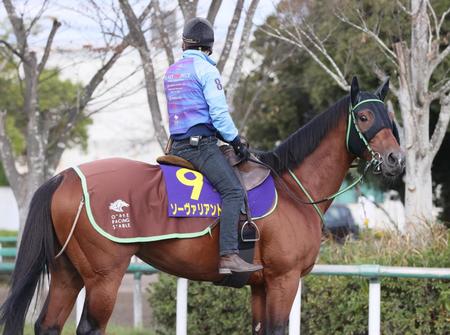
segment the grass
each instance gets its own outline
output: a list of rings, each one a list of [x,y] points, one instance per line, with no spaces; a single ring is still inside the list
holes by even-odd
[[[111,324],[107,328],[106,334],[111,335],[152,335],[156,334],[152,331],[147,329],[140,329],[140,330],[127,327],[123,327]],[[76,333],[76,328],[75,323],[71,322],[66,324],[63,330],[62,335],[72,335]],[[27,325],[25,328],[24,335],[34,335],[34,330],[32,325]]]
[[[16,236],[18,235],[18,231],[16,230],[10,230],[0,229],[0,236]]]
[[[414,238],[409,235],[403,235],[393,232],[375,232],[368,230],[363,231],[358,240],[349,240],[343,245],[337,244],[332,241],[327,240],[322,243],[321,251],[319,257],[318,263],[327,264],[374,264],[394,266],[433,267],[450,267],[450,231],[446,229],[443,225],[437,224],[420,234],[416,234]]]

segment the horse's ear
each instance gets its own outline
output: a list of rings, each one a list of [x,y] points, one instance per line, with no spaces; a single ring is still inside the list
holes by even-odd
[[[390,78],[388,76],[384,81],[377,89],[374,94],[381,100],[384,101],[385,97],[386,97],[389,90],[389,82]]]
[[[352,79],[350,91],[350,94],[352,106],[354,106],[358,103],[359,87],[358,80],[356,76],[355,75]]]

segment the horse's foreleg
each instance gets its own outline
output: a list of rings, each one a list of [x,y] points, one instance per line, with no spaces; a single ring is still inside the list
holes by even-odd
[[[251,287],[252,317],[252,333],[255,335],[264,335],[264,329],[266,321],[266,294],[264,285],[253,285]]]
[[[266,279],[266,330],[265,335],[284,335],[286,332],[291,308],[298,288],[299,282],[300,274],[296,272],[290,272],[290,273],[274,278]]]
[[[70,261],[64,256],[63,256],[56,261],[55,267],[51,272],[51,278],[49,292],[43,309],[38,319],[35,324],[35,334],[42,335],[55,335],[60,334],[66,320],[70,314],[77,296],[83,285],[81,277]]]

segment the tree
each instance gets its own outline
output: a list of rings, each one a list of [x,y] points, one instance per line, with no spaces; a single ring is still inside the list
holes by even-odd
[[[311,63],[307,57],[294,47],[280,40],[269,37],[259,28],[255,32],[251,46],[252,52],[252,61],[256,63],[258,58],[262,58],[260,64],[246,77],[242,78],[234,98],[235,114],[240,131],[249,139],[251,146],[260,149],[272,149],[277,142],[285,138],[308,120],[316,110],[320,110],[320,106],[312,106],[310,93],[305,84],[309,80],[304,80],[304,73]],[[266,22],[271,22],[276,17],[269,17]]]
[[[382,79],[390,72],[394,78],[391,90],[399,105],[404,129],[404,147],[406,151],[405,199],[406,221],[410,229],[417,227],[420,223],[432,221],[432,189],[431,166],[443,140],[450,118],[450,80],[447,72],[442,70],[449,65],[450,46],[448,38],[449,24],[447,19],[450,9],[447,3],[440,1],[432,5],[428,0],[411,0],[407,6],[398,1],[359,2],[346,0],[337,0],[332,15],[342,23],[352,28],[355,36],[361,38],[360,46],[363,48],[370,43],[373,53],[367,64],[375,75]],[[266,31],[270,35],[281,39],[305,51],[342,89],[348,91],[349,85],[342,69],[345,64],[341,60],[333,58],[329,51],[335,43],[331,37],[334,31],[342,28],[329,15],[321,18],[329,21],[335,27],[321,25],[322,30],[316,29],[318,25],[317,16],[310,15],[324,5],[320,2],[311,3],[304,1],[283,1],[280,5],[281,13],[279,17],[280,27],[268,27]],[[437,123],[430,133],[430,106],[434,101],[439,105],[439,114]],[[397,24],[392,31],[387,31],[383,25],[387,17],[395,17]],[[298,11],[291,11],[294,6]]]
[[[256,29],[254,38],[251,45],[252,61],[258,64],[249,75],[242,79],[235,98],[236,114],[240,127],[249,140],[252,147],[265,150],[272,149],[280,141],[305,124],[316,115],[324,111],[343,96],[343,92],[327,74],[319,68],[313,59],[304,51],[290,44],[275,37],[268,36],[265,32],[265,25],[275,26],[277,17],[272,16],[267,18],[266,23]],[[364,87],[377,87],[379,84],[364,60],[365,54],[372,55],[373,51],[369,49],[350,53],[353,44],[352,39],[355,35],[350,27],[344,26],[344,30],[335,31],[334,39],[340,43],[329,51],[333,58],[348,59],[344,72],[346,78],[354,74],[358,74],[359,80],[364,83]],[[403,196],[404,185],[400,179],[394,183],[367,173],[365,183],[382,190],[396,189]],[[386,21],[387,30],[392,22]],[[353,177],[349,175],[348,181],[354,181]]]
[[[2,106],[0,113],[0,157],[6,176],[18,203],[20,222],[19,237],[23,228],[28,206],[35,189],[53,174],[65,149],[74,140],[73,135],[78,127],[86,122],[85,108],[93,97],[94,92],[105,76],[120,56],[127,44],[123,42],[115,47],[107,48],[106,58],[97,72],[93,75],[85,86],[78,86],[76,96],[70,96],[71,88],[63,99],[58,100],[64,92],[54,93],[54,87],[50,90],[45,87],[56,79],[49,80],[48,76],[53,76],[52,71],[46,71],[47,62],[51,54],[54,38],[61,24],[55,17],[41,56],[30,46],[29,39],[46,9],[49,1],[43,1],[41,9],[35,17],[27,18],[17,12],[15,6],[11,0],[3,0],[3,4],[12,28],[13,35],[12,39],[0,39],[3,54],[5,59],[14,59],[17,66],[16,72],[17,76],[16,81],[20,88],[15,106]],[[19,150],[15,149],[13,139],[14,135],[23,136],[23,149]],[[11,129],[15,129],[19,132],[14,133]]]
[[[257,28],[251,47],[252,61],[258,64],[248,76],[242,79],[234,101],[240,127],[256,146],[266,149],[271,149],[279,141],[285,138],[316,115],[326,109],[343,95],[342,91],[326,73],[319,68],[315,62],[306,52],[291,44],[276,37],[268,36],[266,32],[267,26],[275,27],[277,23],[277,16],[270,16],[263,25]],[[335,40],[341,41],[332,50],[331,55],[335,58],[348,60],[343,73],[346,78],[356,73],[365,86],[377,87],[378,81],[367,68],[363,61],[357,61],[363,56],[358,53],[351,52],[353,42],[348,40],[355,35],[347,28],[335,33]],[[328,21],[323,19],[324,25]]]
[[[146,34],[145,22],[138,19],[133,8],[130,4],[128,0],[119,0],[121,10],[125,18],[128,28],[130,37],[129,42],[138,50],[143,67],[147,93],[147,98],[157,139],[162,149],[166,146],[168,137],[162,121],[161,106],[158,96],[156,74],[153,57],[156,51],[147,41]],[[233,101],[233,96],[242,71],[242,65],[246,49],[248,45],[253,23],[253,17],[260,0],[251,0],[243,26],[238,49],[232,68],[231,75],[226,88],[229,101]],[[163,49],[167,59],[167,66],[174,62],[174,44],[178,49],[181,43],[178,37],[176,42],[169,39],[170,32],[178,35],[177,30],[178,27],[169,26],[164,23],[164,13],[171,13],[176,10],[170,10],[165,12],[161,10],[159,0],[153,0],[142,12],[152,11],[154,20],[152,22],[156,27],[159,32],[160,40]],[[244,0],[237,0],[233,16],[229,26],[225,43],[219,59],[218,68],[222,72],[230,58],[230,53],[236,34],[238,25],[242,15]],[[196,16],[198,11],[198,0],[179,0],[178,3],[183,18],[182,22]],[[222,1],[212,0],[210,4],[207,17],[214,25],[215,18],[220,9]]]
[[[4,71],[0,80],[0,110],[6,111],[5,126],[5,131],[11,142],[11,146],[13,150],[14,156],[21,160],[26,154],[26,131],[27,121],[23,114],[15,112],[23,108],[23,102],[21,82],[13,73]],[[77,99],[78,94],[82,88],[80,84],[76,84],[68,80],[64,80],[60,78],[59,69],[55,69],[43,70],[39,87],[39,92],[40,98],[38,103],[40,112],[47,114],[43,117],[47,117],[52,114],[54,109],[64,105],[68,105]],[[87,147],[87,127],[91,122],[90,117],[86,115],[76,123],[73,128],[66,144],[68,148],[79,145],[85,150]],[[0,163],[0,185],[8,185],[3,167]],[[18,64],[10,64],[16,68]],[[60,131],[56,127],[53,132]]]

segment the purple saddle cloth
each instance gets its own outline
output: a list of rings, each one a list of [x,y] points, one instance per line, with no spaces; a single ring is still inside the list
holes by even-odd
[[[163,172],[168,198],[168,217],[219,217],[221,210],[221,201],[220,194],[215,190],[211,184],[200,172],[181,167],[161,164],[160,166]],[[248,192],[249,205],[252,218],[256,219],[269,213],[276,204],[276,192],[273,178],[270,174],[260,185]]]

